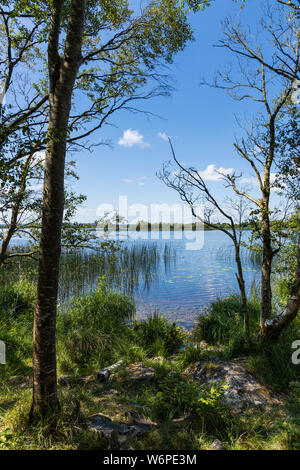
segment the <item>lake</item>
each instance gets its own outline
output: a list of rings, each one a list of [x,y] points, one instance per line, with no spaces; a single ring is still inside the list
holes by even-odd
[[[134,293],[137,309],[137,317],[144,318],[156,311],[188,328],[192,327],[199,313],[203,312],[206,306],[218,297],[228,296],[239,291],[235,275],[236,269],[233,253],[232,243],[226,234],[220,231],[205,231],[197,234],[199,247],[195,242],[195,232],[188,231],[184,232],[154,232],[150,233],[134,232],[128,233],[122,231],[118,234],[123,243],[129,247],[147,246],[149,250],[154,247],[159,251],[160,255],[154,267],[154,271],[145,280],[140,274],[139,281],[135,287]],[[253,282],[259,283],[260,267],[247,256],[247,250],[244,248],[244,275],[248,293]],[[250,232],[245,231],[242,238],[246,240]],[[192,244],[191,249],[187,249],[188,244]]]
[[[110,288],[117,289],[134,297],[137,310],[137,317],[143,319],[156,311],[186,328],[192,328],[196,319],[212,301],[220,297],[229,296],[239,291],[235,274],[236,270],[232,242],[222,231],[185,231],[165,232],[154,231],[152,232],[111,232],[108,238],[121,240],[121,250],[112,255],[108,253],[96,253],[91,250],[62,254],[59,293],[59,304],[68,303],[73,296],[80,296],[96,287],[100,279]],[[253,282],[259,285],[260,267],[252,258],[247,249],[243,248],[242,256],[247,293],[249,293]],[[30,268],[31,261],[20,261],[19,274]],[[251,232],[244,230],[242,239],[246,240]],[[15,243],[20,245],[21,239],[16,239]]]

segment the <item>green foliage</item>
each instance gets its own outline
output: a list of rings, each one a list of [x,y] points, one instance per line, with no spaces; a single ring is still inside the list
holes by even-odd
[[[292,364],[292,343],[300,337],[300,322],[298,317],[291,325],[282,332],[278,340],[274,343],[265,344],[262,349],[260,349],[249,355],[248,364],[251,369],[257,374],[261,376],[266,383],[270,385],[274,389],[285,393],[289,388],[291,381],[300,381],[300,374],[299,365]]]
[[[98,289],[81,297],[74,298],[71,303],[68,313],[59,313],[57,321],[58,349],[58,357],[61,371],[70,373],[79,374],[95,371],[100,367],[107,365],[116,358],[122,349],[122,342],[127,330],[125,323],[129,321],[133,316],[135,312],[135,307],[131,298],[124,296],[117,292],[110,291],[106,291],[103,285],[99,285]]]
[[[23,281],[16,285],[9,284],[1,287],[0,306],[0,339],[6,343],[6,364],[0,366],[0,377],[6,377],[20,373],[26,373],[28,360],[31,356],[32,352],[32,338],[33,316],[35,301],[35,287],[29,282]]]
[[[300,380],[300,375],[299,366],[293,364],[291,360],[292,351],[291,346],[293,342],[300,337],[300,322],[298,318],[287,328],[283,331],[277,341],[261,345],[257,341],[257,335],[259,328],[259,321],[260,303],[257,291],[253,291],[251,297],[248,301],[250,316],[252,334],[249,340],[245,337],[243,330],[242,314],[240,301],[238,297],[233,297],[225,299],[221,299],[213,303],[207,316],[200,316],[194,334],[196,341],[204,340],[213,345],[221,345],[222,349],[219,353],[223,358],[228,360],[234,358],[243,356],[248,358],[247,364],[250,369],[262,378],[262,380],[274,389],[283,392],[287,390],[291,381],[296,381]],[[183,352],[181,360],[185,363],[192,362],[193,357],[202,356],[201,349],[191,348],[195,350],[185,353]]]
[[[70,307],[70,313],[59,315],[59,325],[65,333],[72,326],[73,328],[80,327],[87,325],[94,329],[108,333],[113,332],[117,332],[121,325],[133,318],[135,311],[134,303],[130,297],[124,296],[117,292],[111,291],[107,291],[100,285],[96,290],[81,297],[77,297],[72,300]]]
[[[194,331],[194,338],[198,341],[204,340],[211,344],[221,343],[222,344],[227,343],[232,339],[234,335],[239,335],[243,330],[243,317],[241,300],[239,296],[232,296],[212,303],[207,315],[200,315],[198,318],[196,327]],[[257,294],[257,292],[253,291],[251,300],[248,300],[248,306],[250,319],[250,323],[253,328],[259,317],[260,306]]]
[[[226,427],[226,418],[228,418],[228,411],[222,400],[228,386],[225,384],[220,384],[214,383],[210,385],[200,385],[195,382],[189,382],[179,374],[175,372],[171,372],[164,378],[160,381],[158,386],[159,390],[153,398],[153,406],[152,408],[155,418],[164,421],[175,417],[182,413],[190,413],[193,427],[202,433],[207,432],[216,435],[223,432]]]
[[[136,333],[136,340],[148,353],[150,357],[157,355],[166,355],[173,354],[178,351],[183,344],[185,337],[183,330],[177,326],[175,322],[171,324],[163,317],[156,313],[153,316],[142,322],[134,322],[133,328]]]
[[[285,419],[278,422],[279,427],[283,429],[285,436],[287,447],[292,450],[300,450],[300,383],[296,382],[291,384],[294,391],[294,397],[288,403],[287,407],[289,412],[289,417]]]
[[[295,277],[297,260],[297,254],[298,240],[300,228],[300,211],[296,209],[287,222],[280,224],[276,231],[277,236],[281,237],[282,241],[282,246],[279,254],[275,260],[274,267],[274,271],[276,274],[278,279],[276,285],[275,285],[278,296],[281,303],[286,304],[287,300],[288,300]]]

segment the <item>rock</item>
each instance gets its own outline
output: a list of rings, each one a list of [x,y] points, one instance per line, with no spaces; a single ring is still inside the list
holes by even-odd
[[[110,417],[100,414],[94,415],[88,418],[87,422],[91,430],[98,433],[100,437],[104,438],[110,442],[117,442],[117,445],[122,448],[126,447],[128,443],[128,439],[139,439],[145,435],[156,423],[148,422],[148,420],[135,420],[133,424],[129,424],[112,420]]]
[[[136,420],[140,417],[139,416],[135,411],[130,410],[125,412],[125,415],[128,420],[129,424],[134,424],[135,420]]]
[[[68,376],[61,376],[59,379],[59,385],[67,387],[71,387],[71,378]]]
[[[130,365],[126,367],[126,369],[129,373],[129,380],[141,381],[150,379],[151,378],[155,375],[155,371],[154,369],[150,367],[145,367],[140,361],[139,363],[135,363]]]
[[[152,359],[153,362],[162,363],[164,360],[165,359],[161,356],[157,356],[153,358]]]
[[[220,440],[217,439],[211,444],[210,449],[210,450],[214,450],[221,451],[227,450],[227,449],[224,445]]]
[[[117,439],[117,443],[120,449],[122,449],[127,450],[129,445],[129,442],[127,438],[123,436],[122,436]]]
[[[119,433],[122,435],[130,434],[134,432],[133,426],[130,426],[126,424],[122,423],[121,423],[118,428]]]
[[[248,408],[252,408],[260,406],[269,405],[281,404],[281,400],[273,394],[269,389],[259,382],[257,378],[245,368],[244,361],[238,359],[230,361],[223,361],[214,357],[211,357],[206,360],[198,363],[192,377],[202,384],[215,382],[228,384],[228,388],[224,394],[225,402],[233,411],[238,412],[242,411]]]
[[[100,435],[99,436],[109,440],[110,440],[117,435],[116,427],[113,421],[108,417],[104,415],[98,414],[100,415],[95,415],[88,419],[88,421],[87,421],[89,425],[91,430],[96,432]]]

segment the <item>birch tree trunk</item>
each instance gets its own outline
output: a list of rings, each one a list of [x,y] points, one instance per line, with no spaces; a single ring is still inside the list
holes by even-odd
[[[43,207],[39,261],[36,308],[34,322],[33,379],[33,401],[31,411],[31,421],[58,408],[56,361],[56,320],[60,257],[61,249],[61,234],[64,206],[64,180],[66,145],[68,123],[71,106],[71,100],[76,77],[81,61],[81,51],[86,4],[85,0],[72,0],[69,9],[69,17],[63,57],[59,53],[59,39],[61,28],[61,19],[64,0],[54,0],[51,13],[51,20],[48,44],[48,60],[50,91],[49,95],[50,111],[48,127],[43,196]]]

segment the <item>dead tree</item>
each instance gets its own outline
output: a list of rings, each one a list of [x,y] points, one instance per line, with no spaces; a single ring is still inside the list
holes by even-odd
[[[212,86],[227,90],[232,97],[239,101],[249,99],[261,105],[260,113],[250,129],[246,127],[246,137],[234,144],[237,153],[240,158],[248,162],[249,166],[253,173],[260,191],[260,198],[255,197],[249,192],[244,191],[240,186],[240,178],[244,175],[235,173],[221,174],[237,195],[250,201],[258,210],[261,228],[262,254],[260,334],[262,337],[272,314],[272,297],[271,278],[273,258],[280,248],[273,243],[270,216],[270,202],[272,186],[272,171],[275,161],[279,122],[281,114],[289,103],[294,89],[295,81],[299,79],[299,56],[300,34],[297,22],[297,15],[295,11],[281,6],[275,7],[265,9],[264,15],[260,22],[262,33],[254,35],[239,24],[235,25],[229,17],[224,22],[224,38],[220,41],[219,46],[231,51],[237,62],[238,75],[234,75],[233,69],[218,73]],[[272,41],[272,55],[263,47],[267,39]],[[202,80],[203,85],[208,83]]]
[[[174,162],[176,163],[177,167],[176,171],[171,171],[170,166],[170,162],[164,165],[163,169],[158,175],[161,180],[169,187],[177,191],[182,201],[188,204],[194,217],[199,220],[206,226],[223,232],[230,238],[234,246],[237,271],[236,276],[240,291],[242,303],[242,309],[244,321],[244,329],[247,339],[250,335],[250,323],[245,284],[241,259],[242,233],[241,229],[244,215],[247,208],[245,202],[240,198],[239,202],[230,203],[231,212],[225,208],[223,203],[220,203],[210,190],[198,170],[190,167],[186,168],[177,160],[170,137],[169,142]],[[215,221],[216,214],[228,222],[230,228],[227,228],[223,225]],[[202,215],[196,210],[196,206],[201,202],[204,207]],[[238,212],[238,220],[236,220],[232,212]]]

